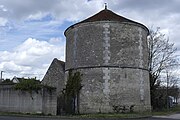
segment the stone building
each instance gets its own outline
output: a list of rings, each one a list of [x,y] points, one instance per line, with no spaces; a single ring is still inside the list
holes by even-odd
[[[65,62],[61,61],[56,58],[55,57],[51,64],[43,79],[42,80],[42,84],[48,85],[49,86],[56,87],[57,93],[60,93],[63,88],[64,88],[64,83],[65,85],[64,80],[65,66]]]
[[[149,76],[148,65],[148,55],[147,36],[149,32],[148,28],[142,24],[128,19],[118,15],[111,11],[106,8],[105,9],[94,15],[82,21],[71,26],[65,30],[66,42],[66,52],[65,75],[64,75],[66,80],[69,70],[75,71],[79,71],[83,74],[82,81],[83,86],[80,92],[80,98],[79,103],[80,113],[96,113],[100,112],[105,113],[114,112],[114,107],[123,106],[133,106],[135,111],[151,111],[150,98]],[[58,79],[63,81],[63,78]],[[55,79],[51,78],[50,81]]]
[[[17,90],[15,89],[16,83],[19,83],[25,80],[27,81],[28,79],[15,77],[11,80],[13,81],[7,80],[0,83],[0,112],[8,112],[23,113],[38,114],[53,115],[57,115],[58,109],[57,111],[58,101],[58,97],[57,99],[58,94],[63,87],[64,83],[64,73],[65,63],[61,61],[60,61],[55,58],[51,64],[42,82],[43,84],[47,84],[48,86],[52,86],[57,88],[58,89],[53,89],[46,87],[44,87],[40,89],[39,88],[34,90]],[[20,88],[22,88],[22,84],[21,83]],[[24,83],[23,86],[24,88]]]

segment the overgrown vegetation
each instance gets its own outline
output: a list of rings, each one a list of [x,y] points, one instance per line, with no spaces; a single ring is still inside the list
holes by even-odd
[[[16,84],[14,88],[17,90],[26,91],[30,92],[31,94],[32,92],[33,91],[34,91],[38,93],[38,92],[42,87],[42,85],[40,81],[35,79],[35,78],[24,79],[23,77],[23,81],[22,79],[19,83]]]
[[[37,78],[28,78],[30,79],[20,78],[22,79],[18,82],[20,83],[15,84],[14,88],[15,90],[26,91],[30,93],[31,95],[31,97],[33,100],[32,93],[34,91],[37,93],[39,93],[37,92],[43,88],[46,88],[48,91],[53,92],[51,91],[55,89],[55,88],[50,86],[41,84],[42,83],[38,80],[35,79]]]
[[[12,81],[9,79],[5,79],[5,80],[0,83],[3,84],[14,84],[13,81]]]
[[[65,109],[66,113],[71,114],[79,113],[79,97],[80,91],[82,87],[81,80],[82,82],[81,76],[83,75],[79,72],[78,71],[73,73],[71,69],[69,72],[69,73],[66,85],[66,87],[63,91],[65,102]]]

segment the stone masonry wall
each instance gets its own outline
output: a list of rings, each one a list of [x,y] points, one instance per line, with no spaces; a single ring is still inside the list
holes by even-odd
[[[107,64],[109,65],[110,66],[133,67],[140,67],[141,63],[143,64],[143,68],[146,69],[148,68],[148,55],[147,42],[146,38],[148,33],[147,33],[146,29],[138,25],[131,23],[106,22],[94,22],[90,23],[84,23],[66,31],[66,61],[65,70],[73,68],[86,67],[99,66],[103,66]],[[109,59],[107,63],[105,63],[105,59]],[[139,56],[140,52],[141,49],[141,55],[142,57]],[[109,24],[109,28],[105,27]],[[139,47],[141,43],[141,48],[139,48]]]
[[[113,110],[113,106],[119,106],[123,105],[128,106],[134,105],[134,111],[140,112],[141,111],[149,111],[151,110],[149,88],[149,83],[145,82],[143,87],[145,88],[144,91],[145,95],[143,100],[141,100],[140,87],[140,72],[141,70],[125,68],[108,68],[110,75],[109,73],[111,80],[107,83],[109,84],[109,88],[108,97],[104,85],[106,82],[104,78],[103,80],[103,70],[106,68],[92,68],[90,69],[78,69],[83,75],[82,79],[83,79],[82,83],[83,87],[81,90],[80,99],[80,113],[97,113],[101,112],[103,113],[116,112],[114,111]],[[143,79],[148,79],[148,76],[149,72],[147,71],[143,71]]]
[[[135,105],[134,107],[135,111],[151,111],[150,98],[149,78],[148,65],[148,61],[147,36],[148,32],[146,28],[138,24],[125,22],[123,23],[108,21],[95,21],[97,22],[84,23],[76,25],[72,28],[69,28],[66,32],[66,63],[65,68],[66,74],[69,69],[74,69],[80,71],[83,75],[83,82],[82,80],[83,87],[81,91],[80,100],[80,113],[94,113],[101,112],[105,113],[109,112],[113,112],[113,106],[124,105]]]
[[[60,94],[61,94],[61,92],[64,87],[64,82],[65,66],[65,62],[61,61],[56,58],[52,61],[52,62],[47,71],[43,79],[42,80],[42,84],[54,87],[56,87],[57,93]]]

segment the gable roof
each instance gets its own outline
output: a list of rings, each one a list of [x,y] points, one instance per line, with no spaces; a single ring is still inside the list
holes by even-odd
[[[56,87],[56,89],[59,93],[64,87],[64,85],[65,81],[64,83],[65,69],[65,62],[61,61],[56,58],[54,58],[47,71],[43,78],[41,83],[45,85],[52,86],[52,87]]]

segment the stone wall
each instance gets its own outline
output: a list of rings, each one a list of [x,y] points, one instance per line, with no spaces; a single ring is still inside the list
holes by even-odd
[[[80,113],[93,113],[102,112],[104,113],[113,112],[113,106],[130,105],[128,106],[134,105],[134,111],[151,111],[150,98],[149,78],[148,65],[148,55],[147,40],[148,30],[142,25],[137,24],[133,23],[124,22],[120,23],[115,21],[97,21],[86,23],[78,24],[73,27],[66,30],[66,63],[65,67],[66,75],[70,69],[76,70],[80,71],[83,76],[83,82],[82,80],[83,87],[81,91],[80,100]]]
[[[47,71],[43,79],[42,80],[42,84],[54,87],[56,87],[58,95],[59,94],[61,94],[61,92],[65,85],[64,84],[65,65],[65,62],[61,61],[56,58],[52,61],[52,62]]]
[[[145,69],[149,68],[148,67],[148,58],[147,37],[148,31],[143,27],[137,24],[131,23],[107,22],[101,22],[97,21],[99,22],[84,23],[74,27],[75,28],[69,28],[66,32],[66,61],[65,70],[71,69],[73,68],[88,67],[107,66],[134,67],[141,67]]]
[[[50,91],[46,89],[43,89],[39,91],[37,93],[33,91],[31,95],[29,92],[14,90],[13,85],[2,85],[1,83],[0,88],[0,112],[8,112],[25,113],[30,113],[34,114],[37,113],[41,114],[42,113],[48,115],[48,114],[55,115],[56,115],[57,107],[57,100],[56,91],[54,90]]]
[[[97,113],[101,112],[103,113],[116,112],[114,111],[113,110],[113,106],[134,106],[134,111],[138,112],[145,111],[149,111],[151,110],[150,99],[150,92],[148,88],[149,88],[149,82],[144,82],[144,94],[143,100],[141,100],[140,87],[141,87],[140,80],[140,72],[141,70],[125,68],[108,68],[109,74],[110,80],[111,81],[106,82],[106,81],[103,77],[103,73],[104,69],[108,69],[106,68],[93,68],[89,69],[81,69],[77,70],[80,71],[83,75],[82,79],[83,79],[82,83],[83,87],[81,90],[80,97],[80,112],[83,113]],[[143,71],[143,79],[148,79],[148,76],[149,72],[147,71]]]

